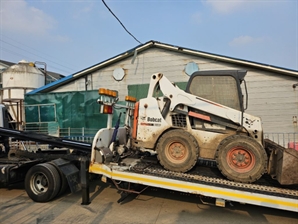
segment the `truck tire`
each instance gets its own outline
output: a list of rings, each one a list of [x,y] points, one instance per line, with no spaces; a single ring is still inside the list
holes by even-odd
[[[61,186],[59,191],[56,196],[58,196],[58,197],[62,195],[63,194],[65,193],[68,188],[69,187],[67,179],[65,175],[54,162],[50,161],[52,162],[47,162],[52,165],[57,169],[58,173],[59,173]]]
[[[197,141],[192,135],[185,131],[180,129],[173,129],[163,134],[159,139],[156,147],[157,157],[161,165],[166,169],[171,171],[182,172],[186,172],[192,169],[195,165],[197,161],[199,151],[199,147]]]
[[[228,137],[221,141],[217,149],[215,157],[218,168],[224,176],[231,180],[238,182],[245,183],[250,183],[254,182],[260,178],[266,171],[267,160],[267,156],[265,151],[261,145],[256,141],[250,137],[241,135],[234,135]]]
[[[38,164],[30,168],[26,175],[25,180],[25,189],[28,195],[33,201],[38,202],[47,202],[53,199],[58,193],[60,189],[61,185],[61,179],[59,174],[56,168],[52,165],[48,163],[41,163],[43,164]]]

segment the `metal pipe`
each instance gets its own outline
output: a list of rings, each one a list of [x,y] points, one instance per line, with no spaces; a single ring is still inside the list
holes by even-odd
[[[45,75],[45,80],[44,85],[48,84],[46,83],[47,73],[47,64],[45,62],[41,62],[37,61],[33,64],[36,65],[34,64],[39,64],[44,65],[44,72],[43,72]]]
[[[82,201],[81,205],[86,205],[90,204],[89,186],[89,162],[87,158],[86,157],[82,157],[80,164],[80,170],[82,193]]]

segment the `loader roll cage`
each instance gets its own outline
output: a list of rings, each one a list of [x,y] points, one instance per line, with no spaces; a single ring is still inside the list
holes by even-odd
[[[232,108],[244,112],[247,108],[247,103],[248,96],[245,82],[244,78],[247,72],[243,70],[219,70],[217,71],[202,71],[194,72],[191,76],[189,80],[186,88],[186,92],[212,101]],[[240,86],[243,81],[245,85],[244,87],[245,91],[246,106],[244,107],[243,97],[241,88]]]
[[[212,101],[237,110],[241,112],[241,127],[243,127],[243,115],[244,111],[248,108],[248,94],[247,89],[246,82],[244,78],[248,72],[244,70],[218,70],[216,71],[198,71],[193,73],[190,78],[187,84],[186,92]],[[244,83],[245,97],[242,93],[241,87],[242,82]],[[244,104],[244,97],[245,99],[245,107]],[[216,79],[213,77],[217,77]]]

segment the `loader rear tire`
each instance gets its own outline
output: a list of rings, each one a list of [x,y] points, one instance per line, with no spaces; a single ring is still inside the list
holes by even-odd
[[[186,172],[193,168],[196,163],[198,158],[199,148],[198,144],[196,140],[192,135],[185,131],[180,129],[173,129],[163,134],[158,141],[156,147],[157,157],[161,165],[166,169],[171,171],[182,172]]]
[[[262,146],[256,141],[250,137],[241,135],[234,135],[228,137],[221,141],[217,149],[215,159],[216,157],[217,166],[223,175],[229,179],[237,182],[246,183],[250,183],[254,182],[260,178],[266,171],[267,157],[266,153]]]
[[[54,166],[48,163],[42,163],[34,166],[30,168],[26,175],[25,180],[25,189],[28,195],[33,201],[38,202],[47,202],[53,199],[58,193],[61,187],[61,178],[58,171],[57,170]]]

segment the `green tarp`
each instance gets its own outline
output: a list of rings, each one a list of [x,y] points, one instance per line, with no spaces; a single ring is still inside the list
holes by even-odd
[[[90,135],[95,134],[97,130],[106,127],[107,123],[107,115],[100,113],[100,105],[96,102],[99,97],[97,89],[92,91],[61,92],[53,93],[41,93],[30,95],[31,94],[25,95],[24,104],[25,102],[25,111],[26,125],[27,129],[42,129],[48,132],[58,132],[54,129],[60,130],[60,136],[61,134],[61,130],[70,129],[77,129],[81,128],[92,129]],[[139,85],[128,85],[128,94],[135,97],[139,100],[141,98],[147,97],[147,93],[149,85],[147,84],[143,84]],[[125,114],[125,109],[114,109],[113,126],[115,125],[119,115],[122,111],[121,124],[124,124]],[[187,83],[176,83],[181,89],[185,89]],[[118,104],[125,104],[125,101],[119,101]]]
[[[56,126],[60,129],[72,128],[84,128],[98,130],[101,128],[106,127],[107,119],[107,115],[99,113],[100,107],[96,100],[99,98],[98,91],[85,91],[83,92],[74,92],[52,93],[45,93],[30,95],[26,95],[24,100],[25,104],[26,126],[44,126],[42,127]],[[115,114],[113,120],[114,125],[120,111],[115,109]]]

